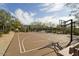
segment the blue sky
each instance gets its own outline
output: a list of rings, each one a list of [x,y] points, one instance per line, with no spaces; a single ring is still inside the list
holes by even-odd
[[[63,11],[63,9],[58,12],[54,12],[50,13],[52,12],[46,13],[42,11],[39,10],[44,7],[41,5],[43,4],[37,3],[16,3],[18,4],[14,3],[10,4],[12,3],[8,4],[5,4],[10,11],[14,13],[16,10],[17,9],[19,8],[23,10],[23,11],[34,12],[39,13],[35,16],[40,17],[42,17],[48,15],[48,16],[51,15],[56,14],[56,16],[64,16],[65,14],[65,16],[69,14],[68,10],[67,9],[69,8],[65,8]],[[53,8],[53,7],[52,6],[52,8]],[[60,13],[61,13],[61,14],[60,15]]]
[[[67,16],[71,13],[70,12],[71,9],[63,5],[66,5],[63,3],[57,3],[59,4],[55,3],[50,3],[52,4],[48,3],[50,4],[46,3],[45,4],[43,3],[8,3],[6,4],[0,4],[0,8],[2,9],[2,8],[7,10],[11,12],[11,14],[15,16],[24,24],[29,24],[34,21],[38,21],[46,23],[50,22],[54,23],[58,23],[59,19],[66,19],[70,16]]]

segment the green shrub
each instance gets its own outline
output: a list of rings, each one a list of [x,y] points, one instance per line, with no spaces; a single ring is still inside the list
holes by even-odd
[[[1,37],[3,33],[1,31],[0,33],[0,37]]]
[[[10,30],[9,29],[5,29],[4,32],[4,34],[8,34]]]
[[[75,29],[75,30],[74,34],[77,35],[79,35],[79,29]]]

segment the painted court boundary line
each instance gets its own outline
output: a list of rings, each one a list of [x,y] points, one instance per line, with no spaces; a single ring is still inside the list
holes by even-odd
[[[40,50],[39,49],[46,46],[50,44],[49,42],[47,45],[45,45],[32,49],[26,51],[26,50],[22,53],[29,52],[36,50]],[[23,45],[24,47],[24,44]]]
[[[23,39],[22,42],[23,51],[25,52],[26,51],[24,45],[24,40],[26,39]]]
[[[19,37],[20,37],[18,32],[18,40],[20,51],[21,54],[22,52],[21,45]]]
[[[24,44],[24,40],[26,39],[21,40],[23,41],[21,43],[19,38],[20,38],[19,33],[18,32],[18,39],[20,51],[20,53],[30,52],[35,50],[39,50],[41,48],[46,46],[50,44],[50,43],[47,44],[36,48],[32,49],[26,51]],[[23,52],[22,50],[23,47]],[[49,40],[49,39],[48,38],[48,40]],[[22,46],[21,47],[21,45],[22,45]]]

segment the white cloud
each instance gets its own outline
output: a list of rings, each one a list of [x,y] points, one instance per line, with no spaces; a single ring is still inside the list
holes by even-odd
[[[31,16],[32,15],[27,12],[28,11],[24,12],[23,10],[19,9],[18,8],[15,12],[16,17],[19,19],[22,24],[27,24],[27,25],[31,23],[32,21],[33,23],[33,17]]]
[[[15,15],[12,13],[13,15],[17,17],[21,23],[27,25],[25,24],[30,24],[30,23],[35,21],[35,20],[39,22],[46,23],[50,23],[48,22],[55,23],[58,21],[54,18],[52,17],[54,16],[47,16],[40,18],[33,19],[33,15],[34,17],[35,13],[30,13],[30,14],[26,11],[24,12],[23,10],[19,9],[18,8],[15,12]]]
[[[59,25],[59,20],[63,20],[66,21],[70,19],[73,19],[75,21],[76,20],[74,16],[65,16],[57,18],[56,18],[52,16],[44,16],[46,17],[38,18],[37,19],[38,22],[47,23],[45,24],[50,23],[57,25],[58,23]]]
[[[31,16],[35,16],[37,14],[32,12],[31,13],[30,12]]]
[[[58,21],[57,19],[52,16],[46,16],[44,17],[39,18],[35,19],[38,21],[36,22],[41,22],[47,24],[45,25],[49,25],[49,23],[54,24],[56,25]]]
[[[46,3],[42,5],[41,6],[45,7],[51,5],[48,3]]]
[[[65,4],[66,3],[53,3],[51,4],[50,2],[49,4],[45,4],[41,5],[44,7],[41,9],[40,8],[41,11],[50,12],[58,11],[62,10]]]
[[[16,17],[16,16],[13,12],[9,11],[11,15],[12,16]]]
[[[24,12],[23,10],[19,9],[17,9],[15,13],[16,17],[19,19],[22,24],[30,24],[30,23],[35,21],[36,20],[38,22],[47,23],[45,24],[52,22],[50,23],[57,25],[55,24],[59,24],[59,20],[65,20],[65,21],[70,19],[74,19],[76,17],[72,16],[65,16],[57,18],[53,16],[46,16],[39,18],[33,19],[33,15],[28,13],[27,11]]]
[[[76,21],[75,16],[65,16],[61,17],[58,19],[66,21],[70,19],[73,19],[75,22],[75,19]]]
[[[36,20],[38,22],[47,23],[45,24],[50,23],[57,25],[55,24],[59,24],[59,20],[65,20],[74,19],[76,17],[72,16],[66,16],[55,18],[57,17],[51,16],[46,16],[39,18],[34,19],[34,17],[33,16],[37,14],[35,13],[28,13],[26,10],[25,12],[21,9],[17,9],[15,12],[15,16],[19,19],[21,23],[27,25],[25,24],[29,24],[35,21]]]
[[[15,12],[15,16],[18,18],[21,23],[27,25],[25,24],[30,24],[30,23],[35,21],[36,20],[38,22],[47,23],[51,23],[49,22],[53,23],[56,23],[58,21],[52,16],[46,16],[39,18],[33,19],[34,14],[33,13],[29,14],[26,10],[25,13],[23,10],[19,9],[18,8]],[[14,14],[13,13],[13,15],[14,15]]]

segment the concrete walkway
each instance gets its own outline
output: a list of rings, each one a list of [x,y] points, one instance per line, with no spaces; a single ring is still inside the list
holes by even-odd
[[[5,52],[12,39],[14,35],[14,32],[10,32],[9,34],[3,34],[1,38],[0,36],[0,56],[4,56],[3,55]]]

